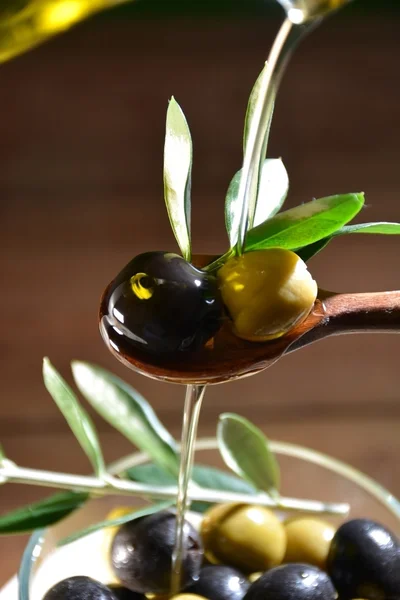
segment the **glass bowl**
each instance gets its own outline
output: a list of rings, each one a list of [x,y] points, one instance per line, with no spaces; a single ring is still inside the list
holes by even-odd
[[[350,504],[350,515],[345,519],[359,517],[370,518],[385,525],[395,533],[400,536],[400,503],[391,493],[369,477],[342,462],[315,451],[289,443],[271,442],[271,447],[279,462],[281,469],[281,495],[287,497],[317,500],[328,502],[345,502]],[[113,496],[94,499],[72,515],[53,527],[35,532],[31,537],[24,552],[19,571],[19,600],[40,600],[46,590],[44,586],[50,587],[61,578],[80,574],[76,564],[69,566],[68,559],[63,558],[63,575],[57,579],[57,571],[54,567],[55,551],[58,541],[75,531],[105,518],[111,509],[123,505],[140,505],[141,500],[133,497],[118,498]],[[216,439],[198,439],[196,446],[196,462],[222,468],[223,464],[217,449]],[[113,474],[121,473],[131,466],[146,463],[148,457],[142,453],[136,453],[113,464],[109,469]],[[73,553],[81,540],[64,547]],[[105,570],[102,577],[103,583],[111,583],[110,576]],[[344,517],[332,517],[335,523],[340,524]],[[85,557],[91,554],[90,547]],[[51,569],[49,559],[53,561]],[[45,582],[42,574],[46,573]]]

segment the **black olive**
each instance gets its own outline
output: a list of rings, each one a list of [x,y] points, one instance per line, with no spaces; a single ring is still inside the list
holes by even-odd
[[[121,271],[108,288],[102,302],[100,311],[102,335],[116,350],[128,355],[134,354],[137,349],[153,354],[159,354],[192,351],[200,349],[215,335],[221,325],[223,306],[216,278],[198,269],[178,255],[164,252],[149,252],[137,256]]]
[[[242,600],[250,586],[250,583],[242,573],[236,569],[228,566],[216,566],[212,565],[203,567],[200,572],[198,580],[185,589],[185,593],[203,596],[210,600]]]
[[[85,576],[75,576],[63,580],[54,585],[45,595],[43,600],[116,600],[116,597],[111,590],[111,589],[97,581]]]
[[[175,539],[176,515],[166,510],[161,512],[126,523],[117,532],[113,540],[111,548],[111,562],[115,575],[124,586],[136,592],[164,594],[170,592],[171,580],[172,556]],[[187,521],[184,527],[184,538],[187,549],[186,557],[183,563],[182,572],[182,586],[188,585],[198,577],[203,557],[203,550],[199,534]]]
[[[292,563],[279,566],[272,569],[263,574],[258,580],[253,583],[245,597],[245,600],[335,600],[337,595],[331,580],[326,573],[314,566],[298,563]]]
[[[332,541],[328,557],[327,569],[342,599],[363,598],[367,600],[400,600],[400,549],[399,540],[382,525],[366,519],[354,519],[343,524],[337,531]]]

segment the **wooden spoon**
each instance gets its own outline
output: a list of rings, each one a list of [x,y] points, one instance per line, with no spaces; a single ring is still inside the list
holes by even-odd
[[[313,309],[306,319],[283,337],[267,342],[249,342],[236,337],[232,331],[231,321],[227,318],[217,335],[201,350],[195,353],[153,356],[137,350],[134,355],[124,349],[123,344],[119,344],[109,338],[101,315],[106,313],[104,302],[108,288],[104,292],[100,308],[100,327],[104,338],[110,350],[123,364],[144,375],[159,380],[182,384],[215,384],[246,377],[264,370],[273,364],[285,354],[299,349],[329,336],[354,333],[400,333],[400,291],[354,294],[338,294],[320,290]],[[198,267],[210,262],[214,257],[197,256],[194,262]]]

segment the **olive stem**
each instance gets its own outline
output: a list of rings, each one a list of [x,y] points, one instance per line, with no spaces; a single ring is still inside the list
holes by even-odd
[[[215,260],[204,267],[202,267],[202,270],[209,273],[212,273],[219,270],[225,263],[226,262],[236,254],[235,248],[232,248]]]
[[[161,487],[124,480],[108,475],[103,479],[95,477],[61,473],[20,467],[5,458],[0,464],[0,483],[15,483],[86,492],[96,496],[116,495],[158,499],[174,499],[177,495],[177,486],[172,486]],[[350,507],[347,503],[328,503],[310,500],[281,497],[273,499],[265,494],[255,494],[235,493],[212,489],[194,488],[189,487],[188,497],[192,501],[199,501],[212,503],[242,503],[258,505],[289,511],[340,516],[345,516],[349,513]]]

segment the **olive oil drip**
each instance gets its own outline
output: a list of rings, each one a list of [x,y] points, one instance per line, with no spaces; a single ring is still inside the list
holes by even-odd
[[[171,595],[177,594],[181,588],[182,574],[182,566],[187,550],[185,545],[184,528],[186,514],[190,506],[188,495],[188,489],[192,472],[196,437],[201,407],[205,391],[205,386],[195,385],[187,385],[186,392],[183,416],[181,443],[181,455],[180,468],[178,482],[178,490],[176,510],[176,533],[175,546],[172,558]]]

